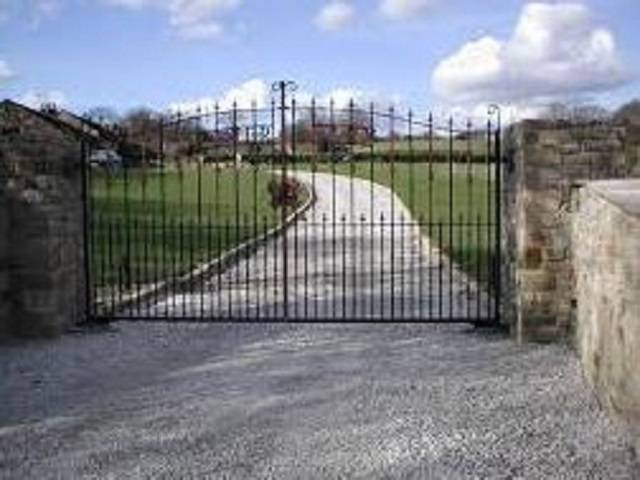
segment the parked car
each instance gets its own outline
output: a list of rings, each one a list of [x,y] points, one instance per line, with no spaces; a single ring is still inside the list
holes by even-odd
[[[164,168],[164,163],[161,159],[157,159],[156,158],[148,160],[148,166],[151,168],[160,170]]]
[[[90,157],[90,164],[93,165],[104,168],[114,169],[118,169],[122,167],[124,163],[122,157],[118,153],[113,150],[105,149],[101,149],[93,152]]]

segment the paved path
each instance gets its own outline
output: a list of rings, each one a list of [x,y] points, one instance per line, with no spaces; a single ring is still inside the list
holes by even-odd
[[[67,336],[54,341],[9,345],[0,347],[0,479],[142,478],[281,479],[395,478],[426,479],[640,479],[628,438],[604,417],[579,372],[574,355],[562,346],[531,346],[520,349],[509,339],[463,326],[390,325],[141,324],[116,324],[112,330]]]
[[[390,189],[366,180],[324,174],[296,173],[297,178],[313,188],[317,200],[311,209],[286,231],[288,255],[286,283],[282,249],[285,235],[270,240],[248,258],[239,260],[222,274],[151,305],[148,310],[152,315],[172,317],[257,318],[281,318],[285,313],[284,284],[288,286],[287,314],[291,318],[334,319],[414,319],[487,318],[491,316],[487,297],[469,277],[451,268],[446,256],[430,245],[428,237],[421,235],[408,209]]]

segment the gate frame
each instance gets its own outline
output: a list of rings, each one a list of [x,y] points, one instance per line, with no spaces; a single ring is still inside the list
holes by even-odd
[[[93,221],[92,180],[90,149],[83,141],[80,154],[82,159],[82,183],[84,238],[83,246],[84,254],[86,309],[85,315],[88,320],[101,323],[113,320],[144,321],[247,323],[253,322],[264,323],[431,323],[471,324],[477,327],[502,327],[502,224],[503,218],[502,203],[503,199],[502,168],[503,163],[502,144],[501,110],[498,104],[491,104],[488,111],[489,117],[497,116],[497,124],[494,130],[489,119],[487,145],[490,152],[492,140],[494,146],[493,155],[487,156],[487,161],[493,161],[494,205],[493,246],[495,254],[490,260],[491,272],[489,283],[495,290],[489,303],[494,305],[491,318],[455,318],[451,317],[405,318],[386,320],[379,318],[292,318],[289,313],[289,305],[288,282],[283,282],[283,315],[274,317],[244,318],[224,318],[166,317],[158,318],[115,315],[113,311],[109,314],[97,314],[97,293],[95,287],[95,272],[92,264],[95,226]],[[280,150],[279,154],[281,182],[284,188],[288,173],[288,164],[293,157],[295,162],[295,133],[291,134],[291,145],[287,144],[287,130],[295,132],[295,98],[290,108],[287,103],[287,91],[296,92],[297,86],[293,81],[279,81],[272,84],[272,92],[279,94],[280,102],[276,109],[280,111]],[[158,156],[164,173],[166,159],[165,144],[165,130],[167,126],[189,120],[189,116],[181,119],[179,113],[176,121],[160,118],[158,133]],[[220,113],[233,114],[234,139],[234,151],[237,147],[239,135],[237,115],[239,111],[234,101],[233,110],[221,112],[216,105],[216,118]],[[288,278],[288,242],[283,234],[283,278]],[[284,231],[287,231],[287,205],[281,208],[280,216]],[[294,117],[288,130],[286,114],[289,109]],[[376,138],[374,127],[370,133],[372,141]],[[352,99],[349,106],[352,114],[355,106]],[[432,117],[430,113],[429,118],[429,127],[433,128]],[[453,162],[450,148],[449,153],[449,165]],[[393,107],[389,117],[393,122]],[[392,149],[394,141],[392,129],[391,136]],[[447,226],[452,230],[454,224],[450,222]],[[273,116],[274,104],[272,100],[271,111]],[[333,116],[333,100],[330,107]],[[311,108],[316,108],[314,99]],[[376,114],[372,105],[371,114]],[[413,116],[410,110],[409,119]],[[350,122],[350,129],[354,126]],[[288,153],[289,147],[292,153]]]

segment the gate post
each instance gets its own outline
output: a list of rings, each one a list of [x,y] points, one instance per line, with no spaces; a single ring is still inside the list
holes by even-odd
[[[0,198],[7,216],[3,220],[6,261],[0,264],[5,271],[0,277],[8,278],[8,286],[1,300],[6,306],[0,319],[0,332],[5,335],[28,336],[45,336],[54,335],[84,321],[87,307],[86,290],[83,219],[82,168],[79,146],[84,134],[82,130],[60,120],[57,111],[35,111],[9,100],[0,104],[0,161],[5,174],[0,180]]]
[[[528,120],[511,127],[508,134],[510,156],[513,160],[505,185],[506,189],[508,264],[510,291],[505,296],[510,305],[512,331],[519,341],[552,341],[572,338],[575,327],[575,299],[572,260],[571,226],[575,187],[585,180],[626,177],[627,171],[624,148],[625,128],[599,122],[576,124],[561,121],[541,120]]]
[[[502,210],[503,194],[502,171],[503,156],[502,147],[502,123],[500,105],[491,105],[489,111],[489,115],[496,114],[497,118],[497,123],[494,142],[495,186],[494,192],[495,198],[495,243],[494,247],[496,252],[495,259],[495,264],[493,268],[495,291],[495,309],[494,314],[496,323],[500,324],[502,321],[503,301],[502,296],[503,279],[502,270],[502,251],[503,247],[502,234],[503,223]]]
[[[90,219],[90,190],[91,186],[90,181],[90,166],[89,162],[88,147],[86,141],[82,138],[80,151],[81,186],[82,215],[83,233],[83,252],[84,312],[84,320],[89,321],[93,319],[92,307],[93,301],[92,290],[91,257],[91,247],[93,239],[93,230]]]

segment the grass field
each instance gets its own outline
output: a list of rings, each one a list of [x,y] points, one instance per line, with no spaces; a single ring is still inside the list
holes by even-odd
[[[144,171],[139,169],[109,175],[99,171],[92,172],[93,270],[98,285],[117,285],[124,290],[133,284],[153,282],[184,273],[200,262],[217,257],[223,252],[273,227],[278,221],[279,212],[272,207],[267,185],[272,176],[264,170],[244,169],[237,171],[230,169],[216,171],[214,167],[203,167],[199,172],[194,168],[178,171]]]
[[[100,171],[92,172],[93,268],[97,286],[116,285],[120,291],[129,289],[134,285],[155,282],[185,273],[203,261],[212,259],[237,245],[266,231],[278,223],[281,211],[273,209],[267,186],[273,175],[263,168],[227,169],[216,170],[213,166],[180,170],[168,170],[164,172],[137,169],[110,175]],[[451,172],[447,164],[369,162],[299,164],[295,168],[364,178],[393,188],[422,226],[423,232],[466,271],[481,280],[486,280],[493,240],[494,185],[486,165],[456,164]]]

